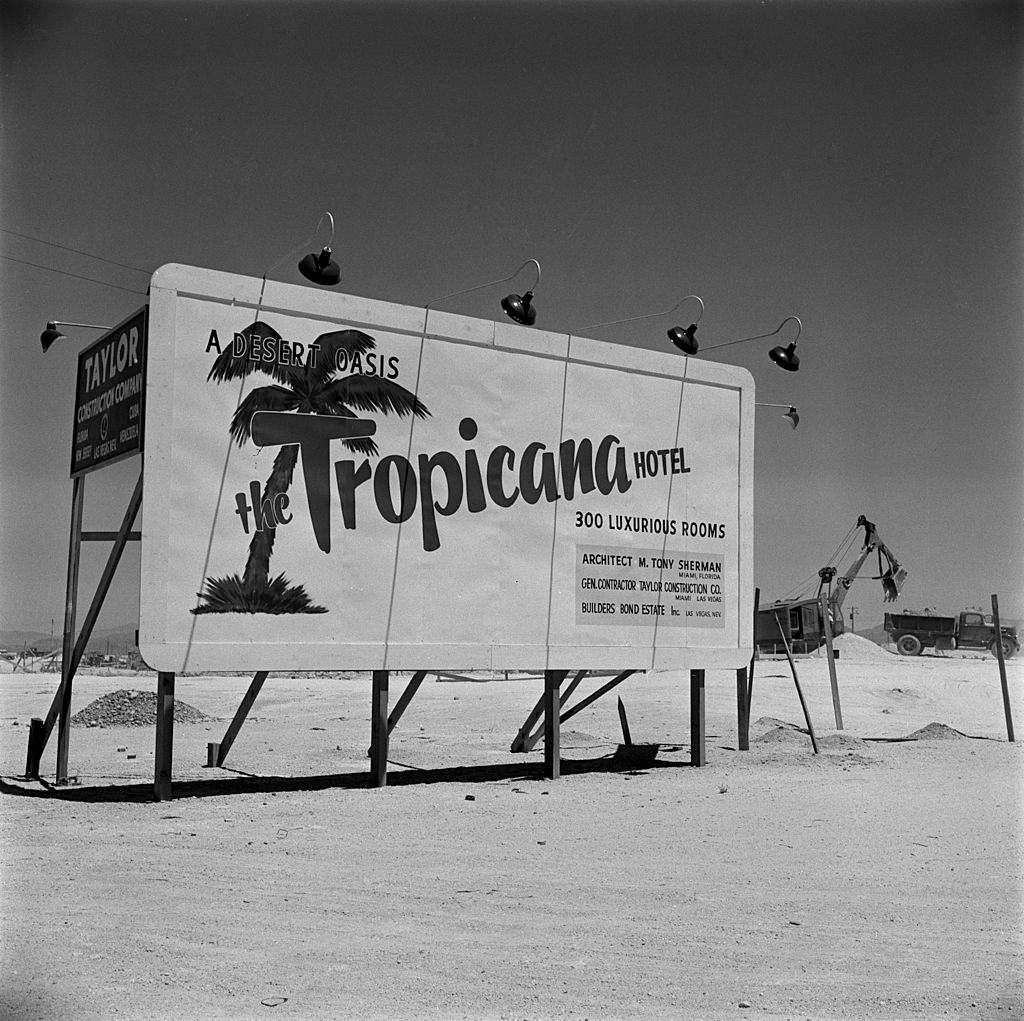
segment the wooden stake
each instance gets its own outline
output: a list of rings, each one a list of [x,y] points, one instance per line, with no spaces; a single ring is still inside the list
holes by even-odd
[[[389,670],[373,670],[372,677],[370,765],[371,769],[371,782],[375,787],[382,788],[387,784],[388,726],[388,700]]]
[[[843,730],[843,726],[835,661],[831,621],[829,615],[829,609],[826,596],[824,592],[820,595],[820,603],[826,647],[836,726],[837,730]]]
[[[747,704],[747,717],[749,721],[752,698],[754,679],[754,665],[757,654],[757,618],[759,606],[759,598],[760,592],[759,588],[755,587],[753,614],[754,619],[753,630],[753,649],[750,663],[748,681]]]
[[[691,749],[691,766],[703,767],[706,763],[705,724],[705,670],[690,670],[690,677]]]
[[[991,598],[997,649],[997,657],[1000,674],[1004,711],[1009,742],[1015,741],[1004,658],[997,595],[993,594]]]
[[[157,801],[170,800],[172,795],[173,733],[175,674],[171,672],[158,672],[157,678],[154,795]]]
[[[623,737],[623,745],[628,746],[632,745],[628,724],[626,711],[620,696],[617,700],[617,706]]]
[[[791,652],[789,642],[777,614],[774,615],[781,636],[792,673],[798,696],[808,729],[814,754],[818,754],[818,747],[813,727],[799,682],[795,665]]]

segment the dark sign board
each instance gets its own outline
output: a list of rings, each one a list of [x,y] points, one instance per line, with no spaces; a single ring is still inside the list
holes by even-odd
[[[143,437],[148,305],[145,306],[79,354],[71,467],[72,478],[142,450]]]

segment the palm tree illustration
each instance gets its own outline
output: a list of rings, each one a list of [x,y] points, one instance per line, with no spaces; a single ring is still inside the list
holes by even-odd
[[[393,380],[359,373],[340,374],[336,368],[343,354],[345,366],[376,348],[373,337],[354,329],[323,333],[310,348],[316,356],[297,366],[280,360],[282,338],[274,328],[258,320],[241,333],[247,343],[241,352],[234,343],[217,356],[206,379],[218,383],[244,378],[256,371],[270,376],[275,382],[251,390],[235,409],[230,425],[230,436],[240,447],[251,441],[250,424],[255,411],[291,412],[356,418],[360,412],[427,417],[430,411],[415,395]],[[275,546],[276,528],[266,527],[253,533],[243,574],[207,579],[194,613],[228,612],[269,613],[324,613],[327,608],[313,604],[303,586],[291,584],[283,574],[270,578],[270,560]],[[273,505],[276,497],[289,491],[300,449],[295,443],[280,447],[260,499]],[[379,449],[371,437],[343,438],[342,442],[351,452],[375,457]],[[259,341],[265,350],[269,338],[278,357],[269,362],[258,357],[253,345]]]

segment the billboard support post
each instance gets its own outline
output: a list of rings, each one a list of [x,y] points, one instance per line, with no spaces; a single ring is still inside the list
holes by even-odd
[[[701,669],[691,669],[690,674],[691,741],[691,765],[698,767],[706,766],[705,717],[705,671]]]
[[[156,727],[154,781],[154,795],[156,801],[170,800],[172,795],[173,724],[174,720],[175,676],[174,672],[158,672],[157,677],[156,706]]]
[[[544,776],[551,780],[558,779],[560,775],[560,686],[569,671],[561,670],[544,670]]]
[[[531,752],[543,735],[543,725],[531,734],[531,730],[543,713],[544,705],[544,696],[542,695],[517,734],[510,747],[510,752]],[[560,691],[560,707],[564,705],[578,685],[587,675],[588,671],[580,670],[566,688]],[[564,723],[564,715],[560,718]]]
[[[221,742],[208,744],[208,766],[222,766],[268,675],[268,671],[258,671],[254,676]]]
[[[393,731],[427,675],[428,671],[421,670],[414,672],[402,694],[388,716],[387,721],[387,730],[388,736]],[[367,757],[372,756],[372,748],[367,751]]]
[[[67,782],[70,730],[70,714],[73,674],[71,659],[74,646],[81,542],[81,530],[84,501],[84,476],[76,476],[73,481],[71,533],[70,531],[61,670],[62,675],[59,695],[56,782],[59,785]],[[41,744],[37,746],[41,756],[49,731],[44,725]]]
[[[747,697],[748,687],[748,673],[747,668],[738,668],[736,672],[737,694],[738,728],[738,750],[743,751],[749,750],[749,705]]]
[[[47,714],[30,745],[26,766],[26,775],[38,778],[39,764],[54,725],[59,720],[56,783],[67,783],[68,773],[70,711],[73,681],[127,542],[140,540],[139,534],[131,530],[142,501],[142,477],[141,473],[118,532],[82,532],[81,524],[84,501],[84,475],[76,476],[73,481],[72,523],[69,546],[68,582],[62,658],[61,681]],[[75,641],[80,545],[82,541],[114,541],[79,635]]]
[[[371,767],[371,785],[380,788],[385,787],[387,782],[388,730],[388,708],[389,670],[373,670],[372,675],[370,767]]]

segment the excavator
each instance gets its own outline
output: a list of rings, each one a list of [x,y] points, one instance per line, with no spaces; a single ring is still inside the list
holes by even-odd
[[[874,524],[861,514],[827,564],[818,571],[818,589],[815,596],[795,599],[783,599],[758,608],[755,630],[755,644],[759,652],[772,653],[784,651],[785,645],[780,634],[780,626],[793,652],[802,653],[814,651],[824,643],[825,635],[820,598],[824,593],[832,635],[836,636],[845,632],[842,605],[854,581],[871,555],[877,553],[879,573],[872,578],[881,582],[884,600],[891,603],[899,597],[907,578],[907,571],[902,567],[882,540]],[[862,548],[841,577],[835,564],[851,546],[860,527],[864,529]]]

